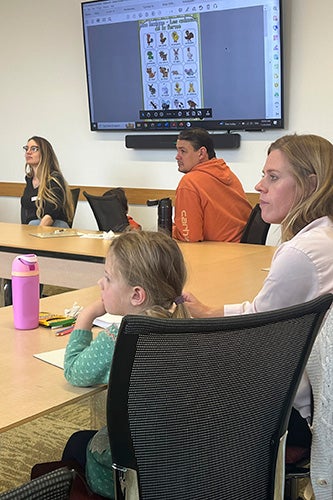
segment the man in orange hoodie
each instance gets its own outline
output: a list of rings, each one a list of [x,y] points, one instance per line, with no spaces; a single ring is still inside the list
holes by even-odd
[[[181,131],[178,137],[176,145],[177,151],[176,159],[178,164],[178,170],[185,174],[179,183],[176,191],[175,208],[175,215],[173,229],[173,237],[179,240],[192,242],[205,240],[218,241],[239,242],[252,208],[246,197],[244,190],[237,176],[232,172],[223,159],[217,159],[212,138],[206,130],[199,128],[195,128]]]

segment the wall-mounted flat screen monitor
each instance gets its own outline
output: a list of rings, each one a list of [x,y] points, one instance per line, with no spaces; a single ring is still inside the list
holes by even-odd
[[[82,3],[82,15],[91,131],[171,131],[197,126],[214,131],[283,129],[283,90],[282,55],[281,0],[96,0]]]

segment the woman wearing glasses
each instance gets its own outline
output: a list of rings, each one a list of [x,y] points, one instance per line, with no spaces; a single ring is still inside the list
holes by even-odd
[[[21,200],[21,220],[22,224],[27,224],[45,226],[63,227],[65,228],[70,226],[74,215],[72,196],[67,183],[60,169],[58,160],[52,146],[45,138],[34,136],[27,141],[27,145],[23,147],[25,154],[25,161],[26,185]]]
[[[56,227],[67,228],[71,225],[74,215],[74,210],[71,192],[60,170],[58,160],[51,145],[45,138],[34,136],[27,141],[27,145],[23,146],[25,153],[25,159],[26,185],[21,200],[21,223],[25,224]],[[5,280],[4,289],[4,301],[5,305],[12,305],[12,291],[11,280]]]

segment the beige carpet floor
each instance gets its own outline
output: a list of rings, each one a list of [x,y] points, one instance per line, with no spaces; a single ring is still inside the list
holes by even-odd
[[[20,485],[29,480],[32,466],[37,463],[47,462],[61,459],[61,455],[67,440],[73,432],[83,429],[98,429],[105,425],[105,406],[106,390],[77,403],[68,405],[47,415],[40,417],[4,433],[0,434],[0,493]]]

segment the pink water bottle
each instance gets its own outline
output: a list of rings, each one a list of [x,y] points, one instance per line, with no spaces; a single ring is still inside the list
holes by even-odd
[[[36,254],[18,255],[13,261],[12,266],[12,295],[14,319],[14,325],[16,329],[23,330],[36,329],[39,324],[39,298],[40,293],[39,288],[39,268]]]

